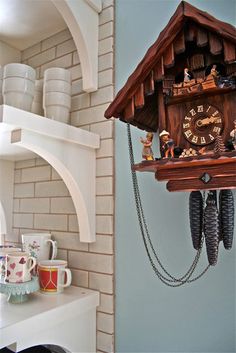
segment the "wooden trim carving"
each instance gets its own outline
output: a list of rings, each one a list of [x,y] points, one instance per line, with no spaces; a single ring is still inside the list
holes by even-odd
[[[164,64],[165,67],[169,68],[173,66],[175,61],[174,50],[173,42],[166,50],[163,56],[163,60]]]
[[[188,162],[190,161],[181,161],[172,165],[161,165],[157,168],[156,175],[157,180],[161,181],[168,180],[180,180],[193,178],[200,177],[206,172],[213,178],[214,177],[222,175],[222,174],[227,175],[231,175],[235,174],[236,160],[235,158],[227,158],[223,159],[219,159],[203,160]],[[221,171],[223,167],[224,171]],[[184,169],[184,175],[182,174]]]
[[[236,151],[226,152],[222,153],[218,156],[212,156],[212,157],[205,155],[199,157],[178,159],[174,158],[170,159],[163,159],[151,162],[142,162],[133,166],[133,170],[144,172],[151,172],[155,173],[155,178],[159,181],[168,181],[167,188],[170,191],[183,191],[219,189],[236,188],[236,180],[235,176],[236,164]],[[202,178],[206,172],[209,176],[209,181],[204,182]]]
[[[190,59],[190,68],[191,70],[195,70],[201,68],[205,67],[204,66],[204,55],[202,54],[197,54],[193,55]]]
[[[197,33],[197,46],[202,47],[207,45],[208,43],[208,34],[206,30],[202,28],[198,28]]]
[[[184,52],[185,50],[185,40],[184,31],[182,30],[179,34],[174,41],[174,50],[175,54],[179,54]]]
[[[131,121],[134,116],[134,111],[135,113],[134,106],[134,98],[132,97],[129,101],[124,110],[124,119],[127,121]]]
[[[150,95],[154,93],[154,85],[153,72],[152,70],[150,74],[144,82],[144,91],[145,95]]]
[[[163,56],[162,56],[156,65],[153,70],[154,76],[154,80],[157,81],[161,81],[163,78],[165,73],[164,69]]]
[[[143,107],[145,103],[144,94],[144,84],[142,83],[137,90],[134,96],[134,102],[135,108],[139,108]]]
[[[224,53],[224,59],[226,63],[233,63],[236,59],[236,49],[235,44],[234,44],[228,41],[224,40],[223,39]]]
[[[162,83],[158,83],[157,92],[157,103],[158,111],[159,127],[158,125],[159,132],[160,132],[165,129],[166,129],[166,114],[164,101],[164,97],[162,93],[163,89],[163,87]]]
[[[186,41],[192,42],[193,41],[196,39],[197,32],[197,28],[195,24],[193,23],[192,23],[188,25],[186,30],[185,33],[185,37]]]
[[[222,43],[219,37],[214,34],[210,32],[209,33],[209,40],[210,52],[214,55],[219,55],[222,51],[223,48]]]
[[[204,184],[199,178],[180,180],[172,180],[167,183],[167,190],[171,192],[180,191],[185,191],[206,190],[214,190],[227,189],[230,185],[230,189],[236,188],[236,180],[235,175],[231,176],[225,176],[212,178],[207,184]]]

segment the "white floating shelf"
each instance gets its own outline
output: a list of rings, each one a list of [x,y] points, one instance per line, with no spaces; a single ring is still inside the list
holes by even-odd
[[[80,238],[81,242],[91,242],[95,241],[95,187],[96,165],[96,150],[100,145],[100,136],[96,134],[28,112],[6,105],[0,106],[0,140],[2,141],[0,147],[0,159],[18,160],[25,158],[32,158],[36,154],[40,156],[53,166],[65,183],[73,200],[78,219]]]

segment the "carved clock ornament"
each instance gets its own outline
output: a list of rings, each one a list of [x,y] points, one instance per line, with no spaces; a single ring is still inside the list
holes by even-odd
[[[223,116],[217,107],[209,104],[200,104],[198,105],[193,105],[191,109],[187,113],[183,119],[182,128],[183,134],[186,140],[188,140],[191,144],[203,146],[207,145],[215,141],[216,137],[222,133],[223,127]]]

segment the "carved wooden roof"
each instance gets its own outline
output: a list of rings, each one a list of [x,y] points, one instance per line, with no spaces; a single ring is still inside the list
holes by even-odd
[[[158,118],[157,116],[156,97],[158,94],[158,82],[162,81],[166,70],[175,65],[175,56],[185,51],[186,42],[195,41],[198,47],[203,47],[208,45],[210,53],[215,56],[222,54],[227,65],[236,62],[236,29],[231,25],[215,18],[209,14],[200,10],[186,2],[182,1],[177,8],[174,14],[167,25],[161,33],[155,43],[149,48],[144,57],[130,76],[124,86],[118,93],[113,101],[105,112],[105,118],[115,117],[130,123],[142,129],[156,131]]]

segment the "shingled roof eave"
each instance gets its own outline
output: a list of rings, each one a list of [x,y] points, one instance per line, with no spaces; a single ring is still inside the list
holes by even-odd
[[[236,29],[229,24],[221,21],[217,19],[205,12],[200,10],[184,1],[182,1],[169,21],[167,25],[160,33],[157,39],[151,47],[147,51],[145,55],[128,79],[124,86],[120,90],[113,101],[106,110],[104,116],[107,118],[116,117],[116,118],[120,117],[121,113],[135,93],[138,85],[142,84],[163,54],[166,49],[173,41],[173,32],[176,36],[183,27],[184,24],[188,19],[216,33],[222,37],[236,43]],[[221,30],[223,26],[225,30]]]

